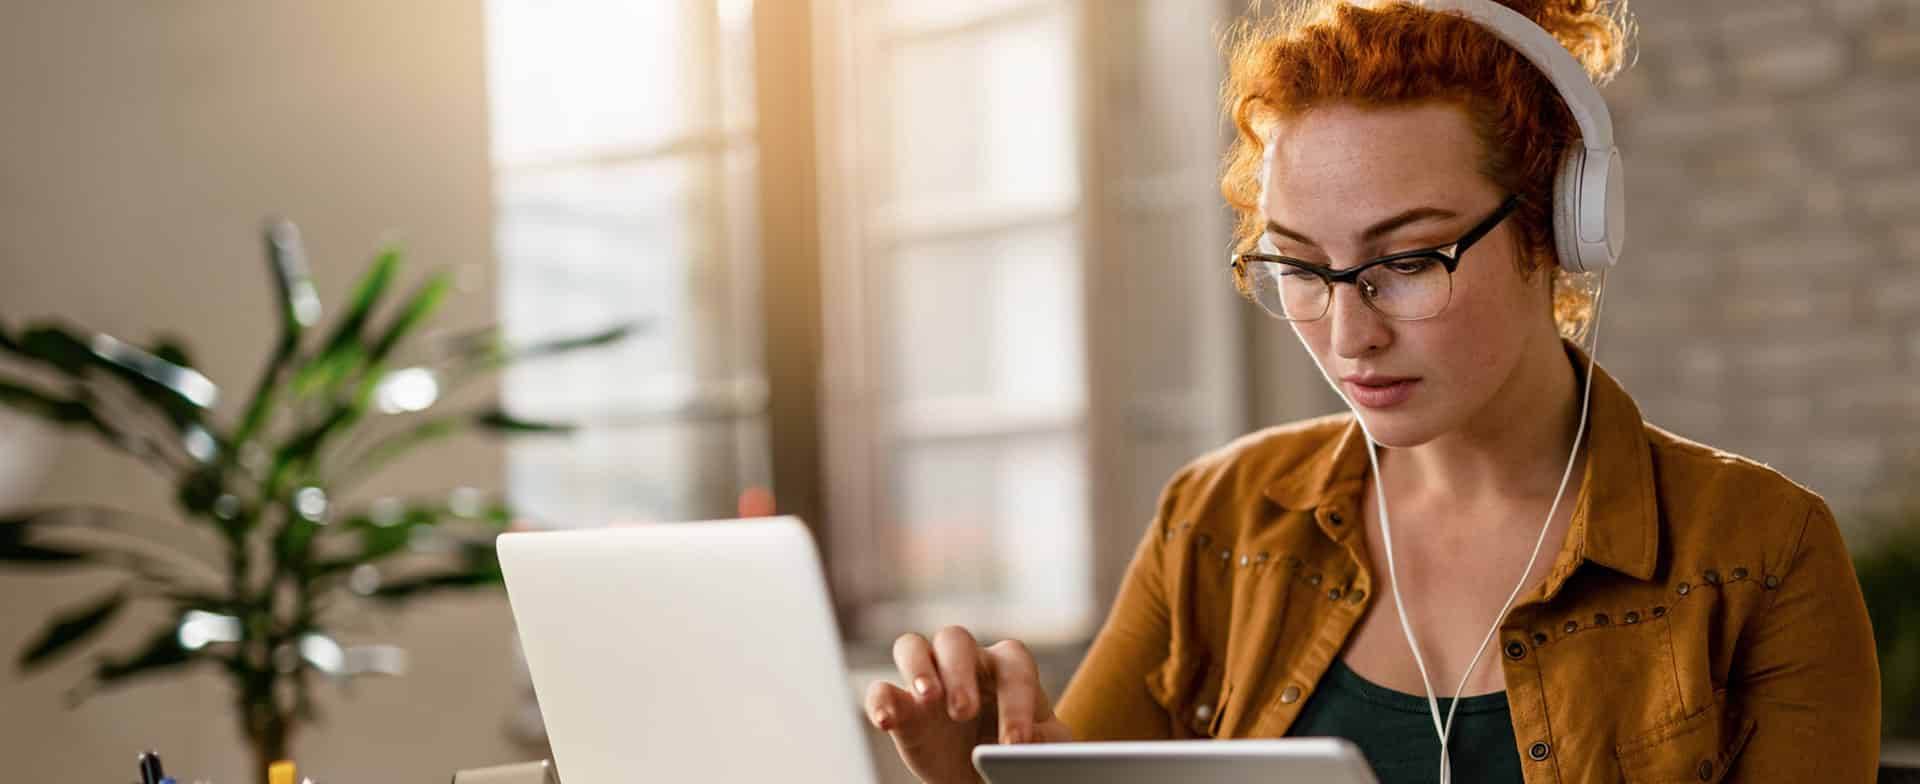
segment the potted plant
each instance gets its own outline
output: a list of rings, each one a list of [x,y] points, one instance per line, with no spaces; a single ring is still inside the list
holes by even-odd
[[[47,321],[20,329],[0,321],[0,405],[89,435],[146,463],[169,479],[187,533],[166,531],[128,511],[92,506],[0,510],[0,568],[106,568],[124,575],[117,587],[57,614],[18,656],[18,667],[28,673],[78,649],[140,602],[163,606],[167,618],[136,650],[99,657],[87,680],[68,693],[74,705],[103,689],[196,667],[216,668],[232,686],[237,716],[261,778],[270,762],[287,758],[297,731],[316,718],[311,694],[318,677],[340,682],[401,669],[404,653],[390,646],[353,644],[334,636],[335,602],[348,595],[395,603],[440,591],[489,587],[502,580],[492,541],[513,517],[503,502],[468,490],[438,497],[347,502],[356,485],[408,452],[466,430],[516,434],[564,432],[567,426],[516,419],[495,405],[443,413],[448,395],[511,363],[611,344],[634,332],[634,325],[521,347],[505,346],[495,328],[424,341],[419,332],[450,291],[450,275],[435,271],[403,298],[389,297],[403,265],[399,250],[383,252],[366,271],[343,309],[326,330],[296,226],[274,221],[265,234],[280,323],[265,364],[239,414],[224,421],[212,412],[221,389],[194,367],[187,347],[169,339],[145,346]],[[202,538],[213,559],[167,543]]]
[[[1920,596],[1915,590],[1920,584],[1920,502],[1908,502],[1869,517],[1864,530],[1876,532],[1871,542],[1853,560],[1873,627],[1881,675],[1883,735],[1910,754],[1920,736]]]

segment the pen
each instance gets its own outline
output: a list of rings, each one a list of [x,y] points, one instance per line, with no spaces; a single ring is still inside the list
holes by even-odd
[[[160,759],[156,752],[149,750],[139,754],[138,761],[142,784],[160,784],[165,777],[163,771]]]

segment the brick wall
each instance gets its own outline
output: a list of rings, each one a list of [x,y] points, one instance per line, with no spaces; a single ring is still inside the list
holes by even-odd
[[[1636,397],[1649,420],[1685,436],[1768,463],[1824,495],[1844,519],[1920,488],[1920,192],[1920,2],[1908,0],[1685,1],[1634,4],[1641,28],[1638,60],[1607,92],[1628,166],[1630,240],[1626,257],[1610,282],[1599,357]]]

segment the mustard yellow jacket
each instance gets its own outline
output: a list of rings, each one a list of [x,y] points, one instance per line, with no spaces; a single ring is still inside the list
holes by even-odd
[[[1822,498],[1760,464],[1692,442],[1645,423],[1629,395],[1596,367],[1589,418],[1590,452],[1569,535],[1547,579],[1510,609],[1495,640],[1526,782],[1871,782],[1879,754],[1879,674],[1865,605],[1834,518]],[[1124,580],[1115,607],[1056,709],[1081,740],[1282,737],[1385,583],[1368,569],[1359,499],[1368,465],[1363,435],[1348,413],[1260,431],[1195,461],[1172,478]],[[1568,343],[1569,356],[1584,371],[1586,357]]]

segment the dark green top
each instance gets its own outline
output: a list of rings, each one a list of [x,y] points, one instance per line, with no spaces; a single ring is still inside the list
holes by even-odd
[[[1371,764],[1381,784],[1425,784],[1437,781],[1440,747],[1426,698],[1389,689],[1365,680],[1336,658],[1287,734],[1292,736],[1336,736],[1356,743]],[[1505,691],[1463,698],[1454,717],[1449,745],[1454,782],[1522,783],[1523,779]],[[1441,697],[1438,707],[1444,719],[1452,701]]]

